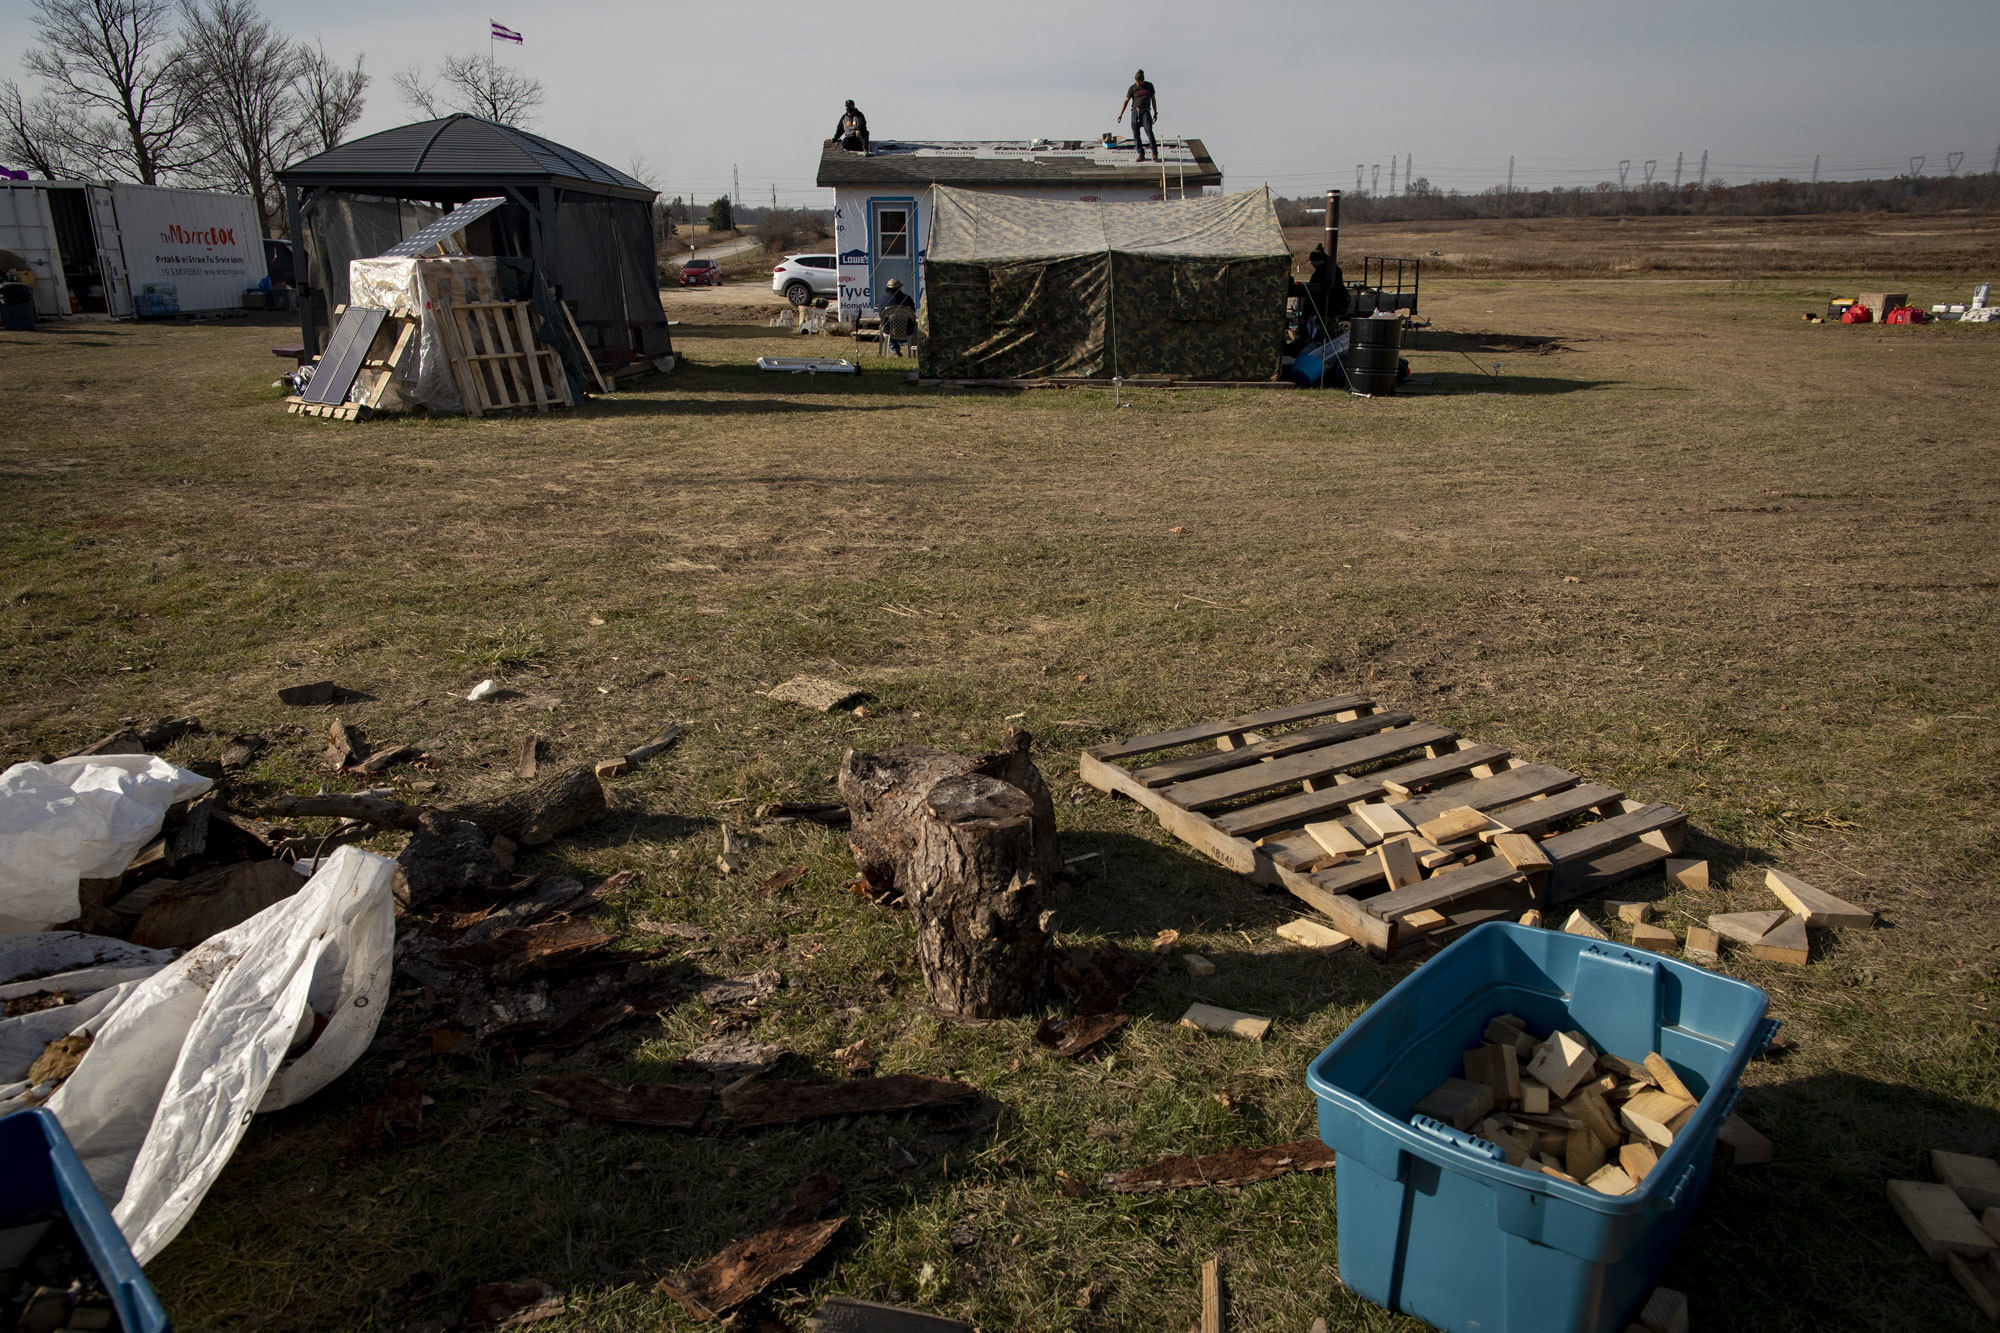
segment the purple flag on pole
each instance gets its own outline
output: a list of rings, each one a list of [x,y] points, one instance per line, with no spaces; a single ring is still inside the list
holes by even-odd
[[[496,21],[490,21],[490,37],[495,40],[502,40],[520,44],[525,40],[522,35],[508,27]]]

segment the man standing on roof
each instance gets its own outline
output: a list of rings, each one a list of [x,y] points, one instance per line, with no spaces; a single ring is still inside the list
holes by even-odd
[[[1159,161],[1159,150],[1157,138],[1153,131],[1156,106],[1156,93],[1153,84],[1146,80],[1144,69],[1135,72],[1134,80],[1121,103],[1117,118],[1123,119],[1127,104],[1131,106],[1131,124],[1139,161],[1144,162],[1146,140],[1151,139],[1155,161]]]
[[[869,132],[865,114],[860,112],[851,98],[845,101],[844,111],[837,123],[835,138],[846,149],[867,154],[869,150]]]

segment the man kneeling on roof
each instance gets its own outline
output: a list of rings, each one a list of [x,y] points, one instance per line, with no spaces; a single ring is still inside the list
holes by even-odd
[[[837,123],[835,138],[845,149],[867,154],[869,150],[869,132],[865,114],[860,112],[851,98],[845,101],[843,113]]]

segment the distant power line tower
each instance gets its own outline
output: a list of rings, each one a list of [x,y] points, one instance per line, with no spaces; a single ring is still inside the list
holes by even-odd
[[[1698,190],[1705,188],[1705,181],[1708,158],[1708,150],[1703,150],[1700,161],[1698,183]]]
[[[1365,165],[1357,162],[1356,171],[1355,192],[1359,195],[1363,190],[1363,184],[1365,169]]]
[[[1514,156],[1510,154],[1507,181],[1507,197],[1510,202],[1513,191],[1514,181],[1515,160]],[[2000,162],[2000,151],[1996,151],[1996,162]],[[1995,168],[2000,171],[2000,166]]]
[[[1954,151],[1947,155],[1948,174],[1955,177],[1965,155],[1962,151]]]
[[[1618,167],[1619,184],[1621,189],[1626,187],[1629,170],[1631,163],[1630,159],[1619,160]]]
[[[1911,177],[1921,176],[1926,159],[1924,155],[1915,155],[1909,159]]]
[[[1389,187],[1389,195],[1394,196],[1397,192],[1396,180],[1399,162],[1393,155],[1389,167],[1390,182]]]
[[[1375,194],[1379,185],[1381,168],[1379,164],[1371,164],[1369,192]]]
[[[1811,183],[1816,186],[1821,164],[1821,155],[1816,153],[1812,169]]]
[[[1684,152],[1677,152],[1673,191],[1678,195],[1681,183],[1684,157]]]
[[[1658,160],[1648,159],[1643,164],[1643,184],[1650,189],[1656,170]]]
[[[732,164],[732,199],[734,207],[741,208],[740,175],[740,169]]]
[[[1406,153],[1404,167],[1404,188],[1406,193],[1411,191],[1414,179],[1413,172],[1413,155]]]

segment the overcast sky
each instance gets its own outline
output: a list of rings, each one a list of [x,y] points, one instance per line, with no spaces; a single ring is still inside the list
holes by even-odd
[[[1690,181],[1706,148],[1711,180],[1805,176],[1820,153],[1823,177],[1900,174],[1921,153],[1926,174],[1947,171],[1947,153],[1964,152],[1963,170],[1988,170],[2000,145],[2000,0],[1512,0],[1421,0],[1371,4],[1156,0],[800,4],[775,0],[693,6],[642,0],[576,3],[263,0],[275,20],[343,55],[364,50],[374,75],[364,133],[410,120],[388,80],[392,70],[454,50],[485,51],[489,17],[526,35],[500,55],[544,81],[549,96],[536,130],[621,168],[643,153],[664,193],[713,198],[739,169],[746,203],[826,203],[812,183],[819,153],[846,96],[861,104],[876,138],[1089,138],[1106,131],[1137,65],[1159,88],[1161,134],[1203,138],[1231,190],[1270,184],[1283,195],[1354,185],[1356,163],[1382,165],[1410,154],[1418,177],[1470,192],[1504,182],[1512,153],[1517,187],[1578,186],[1615,178],[1624,158],[1636,184],[1649,157],[1668,181],[1680,152]],[[0,0],[0,51],[17,51],[27,0]]]

